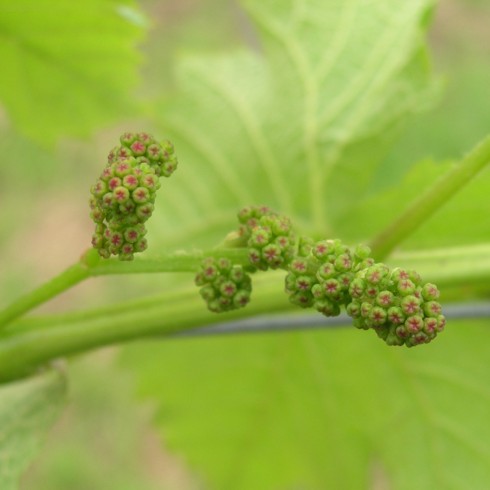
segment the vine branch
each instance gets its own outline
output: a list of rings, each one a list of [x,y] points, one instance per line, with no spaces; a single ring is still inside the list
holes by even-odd
[[[400,215],[371,241],[370,245],[374,259],[382,260],[392,252],[394,248],[412,233],[441,207],[457,192],[461,189],[485,167],[490,161],[490,135],[483,140],[477,146],[449,171],[442,176],[421,195]]]
[[[195,272],[204,256],[225,257],[243,265],[247,265],[247,251],[243,249],[229,248],[222,248],[204,252],[200,251],[188,253],[184,252],[164,255],[157,258],[149,259],[138,258],[129,262],[124,262],[114,258],[101,260],[96,250],[90,249],[82,256],[80,260],[52,279],[31,292],[23,296],[0,312],[0,330],[16,319],[38,306],[50,300],[65,291],[89,278],[108,275],[173,272]]]

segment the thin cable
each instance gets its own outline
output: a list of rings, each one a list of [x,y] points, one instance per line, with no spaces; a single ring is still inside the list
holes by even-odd
[[[196,337],[218,335],[229,335],[245,333],[250,334],[255,333],[326,329],[344,327],[352,324],[352,318],[344,314],[334,317],[325,317],[319,314],[284,314],[280,315],[263,315],[252,318],[214,324],[174,334],[173,337]],[[465,303],[448,305],[444,307],[444,314],[447,319],[483,319],[490,318],[490,302],[483,303]]]

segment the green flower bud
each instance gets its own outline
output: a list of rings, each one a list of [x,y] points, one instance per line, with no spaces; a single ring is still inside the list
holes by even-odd
[[[250,275],[246,274],[241,265],[233,265],[229,259],[223,258],[217,259],[209,257],[202,261],[201,265],[195,277],[195,284],[200,287],[201,296],[206,302],[209,310],[216,313],[228,311],[243,307],[250,301],[251,285]]]
[[[386,310],[381,307],[377,306],[375,306],[371,308],[369,312],[368,317],[373,326],[379,326],[383,325],[386,321],[387,317],[387,313]]]
[[[412,295],[415,291],[416,286],[415,285],[410,279],[400,279],[397,284],[397,289],[400,295]]]
[[[313,284],[314,280],[311,276],[303,275],[296,278],[295,277],[295,281],[294,286],[297,291],[310,291]]]
[[[127,242],[132,244],[136,242],[137,242],[140,237],[140,234],[135,227],[128,227],[124,232],[124,237]]]
[[[361,306],[358,302],[353,301],[347,305],[346,310],[347,314],[353,318],[356,318],[361,316]]]
[[[330,278],[323,282],[323,288],[325,296],[334,299],[338,298],[338,294],[340,293],[341,289],[340,282],[333,278]]]
[[[383,308],[388,308],[394,304],[395,298],[393,293],[389,291],[385,290],[379,293],[376,297],[376,303],[380,306],[385,307]]]
[[[150,194],[147,188],[143,187],[137,187],[132,193],[132,197],[134,202],[138,204],[142,204],[147,203],[150,199]]]
[[[136,208],[136,215],[140,220],[145,221],[152,215],[154,207],[151,203],[147,203],[147,204],[138,205]]]
[[[116,203],[120,204],[124,203],[128,201],[130,197],[130,194],[127,188],[122,186],[120,186],[115,188],[112,194],[113,198]]]
[[[237,291],[233,298],[233,309],[237,309],[245,307],[250,301],[250,291],[245,289],[242,289]]]
[[[136,189],[138,186],[139,182],[137,176],[133,174],[130,174],[125,176],[124,175],[122,183],[126,189],[131,190],[129,191]]]
[[[433,299],[439,296],[439,292],[435,286],[429,283],[424,285],[420,277],[416,272],[397,268],[392,271],[384,264],[374,264],[358,271],[355,278],[351,282],[349,289],[351,300],[346,309],[348,314],[354,318],[355,327],[367,329],[371,328],[389,345],[405,345],[409,347],[429,342],[434,339],[438,332],[444,328],[445,319],[441,312],[441,305]]]
[[[439,298],[440,294],[438,288],[434,284],[428,283],[423,286],[422,291],[422,295],[425,301],[437,300]]]
[[[90,201],[91,217],[97,224],[103,224],[110,230],[120,233],[123,238],[123,243],[117,244],[111,243],[108,237],[104,238],[107,243],[101,243],[100,237],[93,238],[93,246],[99,250],[100,255],[106,258],[111,254],[119,255],[122,260],[131,260],[136,252],[144,251],[147,247],[147,240],[142,238],[144,233],[140,230],[138,237],[133,229],[147,220],[153,212],[155,199],[155,191],[161,186],[157,177],[163,173],[168,176],[177,167],[177,162],[172,145],[168,141],[161,145],[155,141],[153,137],[147,133],[127,133],[123,134],[120,138],[121,146],[115,148],[109,153],[107,166],[103,169],[100,177],[91,188],[92,197]],[[162,172],[162,166],[167,164],[168,168]]]
[[[315,300],[314,305],[317,311],[328,317],[335,316],[339,315],[341,310],[339,304],[334,302],[327,299],[320,300]]]
[[[424,314],[428,317],[432,317],[437,318],[441,313],[442,309],[440,304],[436,301],[429,301],[424,303],[423,308]]]
[[[408,295],[410,296],[406,296],[401,300],[400,307],[401,307],[403,312],[407,315],[413,315],[417,314],[420,310],[420,300],[416,297],[412,295]]]

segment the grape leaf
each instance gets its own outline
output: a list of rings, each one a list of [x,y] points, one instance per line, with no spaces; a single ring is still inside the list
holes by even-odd
[[[181,94],[166,100],[161,109],[161,125],[174,141],[182,163],[173,185],[166,187],[159,204],[164,227],[152,227],[153,239],[166,246],[216,243],[216,237],[235,227],[229,213],[243,205],[265,203],[291,216],[302,228],[327,237],[370,187],[373,176],[400,122],[434,99],[422,38],[431,2],[368,2],[247,1],[246,7],[259,34],[260,49],[243,49],[228,55],[184,58],[177,72]],[[159,424],[168,444],[186,457],[212,488],[330,488],[347,489],[371,487],[380,474],[398,488],[446,488],[447,480],[458,489],[460,480],[448,478],[440,469],[444,456],[457,454],[449,433],[439,429],[436,418],[439,399],[426,401],[434,384],[414,374],[417,361],[428,364],[439,355],[444,368],[449,335],[432,350],[388,350],[381,342],[352,330],[215,340],[129,348],[125,360],[138,371],[142,392],[161,401]],[[468,463],[474,469],[476,483],[487,478],[488,453],[478,446],[478,457],[470,462],[471,449],[465,452],[457,468],[460,474]],[[444,418],[472,444],[474,432],[466,434],[457,408]],[[358,226],[354,220],[344,226]]]
[[[488,166],[446,203],[402,244],[404,248],[413,249],[471,245],[490,242],[489,214],[490,210],[490,202],[488,198],[488,190],[490,186],[490,166]],[[338,220],[336,228],[343,237],[354,243],[372,236],[385,227],[401,213],[409,203],[428,188],[455,163],[451,162],[433,162],[426,159],[414,166],[406,175],[402,181],[386,190],[366,197],[358,202],[348,213]]]
[[[180,453],[205,476],[206,488],[221,489],[321,488],[350,489],[372,488],[380,477],[393,489],[486,489],[490,480],[490,426],[487,422],[490,411],[489,366],[484,360],[490,355],[489,344],[480,339],[487,337],[488,321],[463,323],[451,322],[450,327],[433,345],[415,349],[387,348],[374,334],[349,328],[328,331],[240,336],[146,344],[127,350],[123,360],[138,366],[141,393],[161,402],[157,422],[167,445]]]
[[[14,2],[2,0],[0,4],[0,34],[3,40],[0,46],[0,55],[4,67],[0,83],[0,102],[5,106],[12,121],[22,133],[44,144],[52,144],[61,134],[76,135],[86,135],[94,126],[128,114],[130,91],[137,81],[136,66],[140,58],[136,50],[136,42],[141,39],[143,19],[131,0],[89,0],[82,3],[72,2],[52,2],[48,0],[21,0]]]
[[[69,404],[63,414],[63,423],[58,426],[55,435],[43,449],[43,453],[22,478],[21,490],[56,490],[79,489],[102,490],[112,489],[123,490],[183,490],[178,486],[170,485],[178,467],[178,462],[170,459],[169,455],[157,450],[158,438],[150,429],[150,411],[148,406],[137,405],[134,397],[131,373],[114,367],[114,359],[105,352],[85,356],[70,364],[69,372],[70,384]]]
[[[165,226],[152,228],[152,241],[171,247],[185,243],[210,244],[235,225],[230,213],[244,205],[264,203],[292,217],[306,229],[327,235],[335,217],[351,205],[351,201],[364,192],[400,121],[424,107],[435,97],[422,38],[431,4],[427,1],[398,2],[396,8],[388,0],[330,2],[297,0],[286,2],[250,0],[244,4],[259,35],[259,49],[234,49],[231,54],[184,57],[177,68],[179,92],[168,97],[161,106],[159,124],[174,142],[181,160],[179,175],[164,191],[158,205]]]
[[[60,413],[63,405],[66,385],[58,373],[52,372],[26,380],[4,385],[0,389],[0,481],[2,490],[13,490],[17,488],[19,478],[38,451],[44,435]]]

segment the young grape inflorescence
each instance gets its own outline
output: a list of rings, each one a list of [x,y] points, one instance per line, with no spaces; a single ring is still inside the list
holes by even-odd
[[[431,341],[444,329],[445,321],[438,298],[440,293],[435,285],[423,282],[417,272],[398,268],[392,270],[387,265],[374,262],[369,247],[361,245],[351,248],[337,239],[316,241],[308,237],[296,236],[289,218],[272,211],[268,206],[248,206],[238,212],[239,229],[229,235],[224,247],[241,247],[247,254],[247,262],[234,263],[224,255],[220,258],[216,253],[203,259],[195,277],[195,282],[209,310],[216,313],[227,312],[245,307],[249,303],[252,290],[251,273],[273,269],[286,270],[285,291],[291,303],[302,308],[313,308],[327,317],[338,316],[344,308],[358,329],[373,329],[387,344],[413,346]],[[109,154],[107,163],[96,183],[91,188],[91,216],[96,225],[91,243],[102,257],[118,256],[122,260],[133,260],[134,254],[147,248],[145,223],[152,214],[161,176],[169,177],[178,165],[171,142],[159,143],[147,133],[124,133],[120,138],[120,146],[115,147]]]
[[[338,316],[344,308],[353,319],[354,326],[361,329],[372,329],[389,345],[405,345],[409,347],[430,342],[444,329],[445,319],[441,312],[438,287],[430,283],[424,283],[416,272],[398,268],[393,270],[384,264],[375,262],[368,246],[360,245],[350,248],[337,239],[316,241],[308,237],[295,238],[289,218],[277,214],[265,206],[243,208],[238,214],[239,228],[234,235],[234,246],[247,247],[249,263],[247,267],[250,272],[279,268],[286,271],[285,290],[293,304],[303,308],[313,308],[326,316]],[[215,260],[207,257],[203,262],[194,282],[201,287],[201,295],[212,312],[223,312],[243,307],[250,301],[251,281],[241,265],[233,265],[225,259]],[[232,271],[236,271],[238,280],[234,280]]]
[[[96,226],[92,239],[92,244],[104,259],[116,254],[121,260],[132,260],[135,253],[144,251],[147,247],[145,223],[153,213],[156,193],[160,186],[159,176],[169,177],[177,167],[177,159],[174,153],[173,145],[169,142],[158,143],[152,136],[146,133],[124,133],[120,138],[121,145],[116,147],[109,153],[107,163],[99,178],[91,188],[91,217]]]

